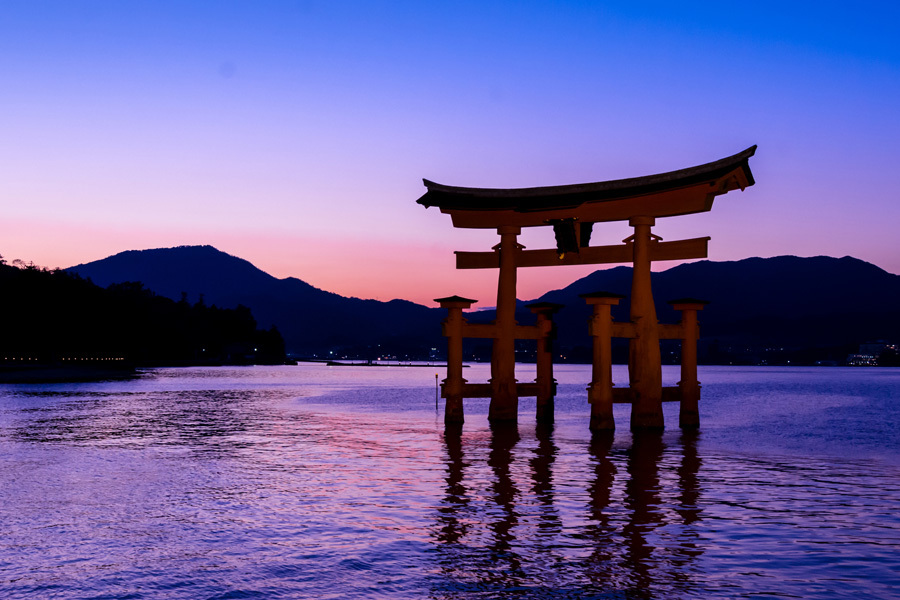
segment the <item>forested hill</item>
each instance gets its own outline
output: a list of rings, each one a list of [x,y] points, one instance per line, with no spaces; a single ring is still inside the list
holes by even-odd
[[[191,302],[203,296],[206,302],[226,307],[249,306],[263,327],[276,325],[283,335],[289,352],[306,355],[335,353],[349,356],[375,358],[383,351],[399,357],[428,357],[431,348],[443,348],[440,326],[444,311],[403,300],[380,301],[341,296],[315,287],[297,278],[278,279],[241,258],[230,255],[211,246],[180,246],[182,247],[126,251],[100,260],[71,267],[68,271],[90,279],[103,287],[124,281],[140,281],[154,292],[178,300],[185,292]]]
[[[123,358],[131,364],[146,365],[278,363],[284,362],[284,344],[277,329],[259,330],[249,308],[242,306],[230,309],[174,300],[157,295],[139,283],[118,283],[103,289],[75,274],[29,266],[16,267],[0,263],[0,320],[2,324],[0,339],[0,359],[8,365],[14,358],[48,363],[74,359]]]

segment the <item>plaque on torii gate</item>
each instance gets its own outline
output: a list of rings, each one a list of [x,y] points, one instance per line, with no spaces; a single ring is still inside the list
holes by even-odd
[[[517,420],[519,395],[537,395],[547,384],[517,384],[515,376],[515,339],[550,339],[552,328],[547,319],[533,328],[517,325],[515,318],[517,268],[523,267],[625,263],[633,263],[629,323],[610,324],[610,336],[629,338],[629,391],[617,396],[632,404],[631,428],[663,428],[660,338],[675,338],[696,344],[696,310],[702,307],[701,300],[675,306],[686,308],[680,325],[660,325],[657,320],[650,279],[652,261],[707,258],[708,237],[665,242],[651,231],[657,219],[709,211],[716,196],[755,184],[748,164],[756,145],[733,156],[699,166],[656,175],[594,183],[517,189],[469,188],[443,185],[424,179],[427,191],[417,202],[450,215],[455,228],[497,229],[501,242],[489,252],[456,252],[457,269],[499,268],[496,319],[491,325],[468,325],[460,312],[475,301],[456,297],[440,299],[452,313],[445,323],[445,333],[454,345],[452,336],[493,338],[490,386],[466,383],[461,376],[461,351],[452,353],[459,365],[448,364],[448,378],[444,384],[444,395],[455,410],[444,412],[447,421],[462,421],[462,398],[491,396],[490,421]],[[594,222],[627,221],[635,232],[620,244],[596,246],[589,245]],[[553,227],[558,247],[550,249],[527,250],[516,241],[523,227]],[[699,398],[695,351],[681,352],[694,358],[693,371],[683,363],[682,375],[693,372],[693,381],[682,381],[681,392]],[[591,429],[611,428],[611,406],[608,422],[592,413]],[[696,425],[696,405],[689,416],[682,401],[682,426]],[[613,395],[591,393],[591,401]],[[606,300],[587,299],[594,305],[606,304]]]

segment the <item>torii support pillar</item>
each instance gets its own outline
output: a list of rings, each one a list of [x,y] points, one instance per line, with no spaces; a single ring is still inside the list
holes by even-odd
[[[699,428],[699,409],[700,387],[697,371],[697,343],[699,335],[699,328],[697,320],[697,312],[704,308],[708,302],[691,298],[685,298],[668,302],[674,309],[681,312],[682,341],[681,346],[681,380],[679,384],[681,396],[679,419],[680,428],[689,429]]]
[[[539,302],[527,306],[537,317],[536,327],[545,334],[537,340],[536,357],[536,381],[538,389],[536,400],[536,419],[538,423],[552,423],[554,419],[555,380],[553,374],[552,341],[555,335],[552,320],[552,316],[562,308],[562,304]]]
[[[497,230],[501,238],[499,246],[499,271],[495,326],[496,336],[493,341],[491,372],[491,383],[492,393],[488,417],[489,421],[516,421],[518,410],[518,395],[515,374],[515,333],[516,325],[515,314],[516,304],[517,256],[520,250],[517,237],[521,232],[521,228],[516,226],[500,226]]]
[[[655,223],[654,217],[631,217],[629,223],[634,229],[634,234],[628,239],[633,245],[633,268],[630,319],[635,329],[635,337],[630,340],[629,365],[630,385],[634,393],[631,418],[631,429],[663,429],[661,358],[660,354],[658,322],[651,287],[651,244],[658,243],[659,238],[651,233],[651,228]]]
[[[581,295],[589,305],[594,307],[589,329],[593,342],[592,371],[592,380],[588,390],[588,400],[591,406],[590,428],[591,432],[610,431],[615,430],[613,410],[612,354],[611,349],[612,327],[611,307],[619,303],[623,296],[605,291]]]
[[[448,316],[443,322],[443,335],[447,337],[448,342],[447,363],[447,376],[442,385],[442,394],[445,399],[445,424],[464,423],[463,390],[466,380],[462,377],[463,359],[462,343],[463,339],[463,327],[466,322],[462,314],[463,309],[468,309],[477,301],[457,296],[446,297],[434,300],[448,310]]]

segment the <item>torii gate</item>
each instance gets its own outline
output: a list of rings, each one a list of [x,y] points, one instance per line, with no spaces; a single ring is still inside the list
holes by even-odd
[[[594,183],[521,189],[490,189],[447,186],[424,180],[427,191],[417,202],[426,207],[436,206],[451,217],[454,228],[496,228],[501,242],[490,252],[456,252],[457,269],[499,268],[496,320],[490,325],[467,324],[461,312],[476,301],[455,296],[436,300],[450,312],[444,323],[444,335],[448,337],[448,373],[442,387],[446,400],[445,421],[463,422],[463,397],[490,397],[489,421],[517,420],[518,396],[537,396],[539,420],[552,419],[552,401],[555,394],[549,345],[552,337],[552,315],[559,306],[532,306],[539,323],[528,328],[515,323],[517,268],[538,266],[633,263],[629,323],[612,323],[609,309],[622,297],[607,293],[587,294],[586,301],[595,307],[590,330],[594,340],[593,376],[589,391],[592,430],[613,429],[612,402],[632,403],[631,429],[663,428],[662,400],[681,400],[681,426],[696,427],[699,386],[696,375],[696,312],[706,303],[691,298],[671,302],[683,315],[679,325],[659,325],[651,288],[651,261],[706,258],[709,237],[664,242],[650,231],[657,219],[709,211],[716,196],[755,184],[748,164],[756,149],[755,145],[733,156],[699,166],[656,175]],[[469,384],[462,376],[462,337],[492,338],[493,342],[490,384]],[[682,339],[682,379],[678,388],[662,388],[659,339]],[[538,339],[537,382],[517,383],[515,376],[515,339]],[[610,337],[630,338],[629,367],[630,388],[612,388],[610,348]],[[618,245],[589,246],[593,223],[626,220],[635,232]],[[552,226],[556,235],[557,249],[527,250],[516,241],[522,227]]]

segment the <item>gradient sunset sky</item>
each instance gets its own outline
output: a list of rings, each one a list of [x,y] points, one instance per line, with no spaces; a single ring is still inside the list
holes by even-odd
[[[496,232],[453,229],[448,216],[417,205],[423,177],[453,186],[526,187],[598,181],[658,173],[708,162],[760,145],[750,162],[757,185],[719,198],[710,213],[660,220],[654,231],[667,240],[710,235],[710,261],[781,255],[851,255],[900,274],[900,193],[896,182],[900,157],[900,4],[883,2],[349,2],[31,1],[0,2],[0,253],[7,260],[18,258],[48,267],[67,267],[128,250],[209,243],[278,277],[295,276],[330,292],[384,300],[398,297],[429,304],[432,298],[458,293],[494,305],[496,271],[455,271],[453,250],[486,250],[497,243]],[[527,300],[576,280],[596,267],[521,269],[518,297]],[[594,244],[616,244],[631,233],[626,225],[597,225]],[[552,232],[526,232],[521,240],[528,248],[551,247]]]

